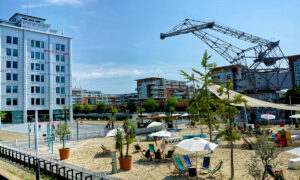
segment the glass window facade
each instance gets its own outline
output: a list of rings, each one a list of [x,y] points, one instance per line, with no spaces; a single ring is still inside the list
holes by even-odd
[[[294,66],[295,78],[295,82],[296,86],[300,87],[300,59],[297,59],[295,63],[294,61]]]

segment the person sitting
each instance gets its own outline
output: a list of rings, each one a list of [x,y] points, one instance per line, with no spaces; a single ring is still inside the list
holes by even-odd
[[[145,157],[151,161],[152,161],[152,156],[150,152],[150,149],[148,149],[145,154]]]
[[[135,147],[135,152],[143,151],[142,150],[142,149],[140,145],[138,144],[137,144],[133,147]]]

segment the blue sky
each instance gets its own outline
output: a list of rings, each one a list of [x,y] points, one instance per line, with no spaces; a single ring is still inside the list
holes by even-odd
[[[73,37],[73,62],[72,66],[73,76],[73,87],[79,87],[87,89],[100,90],[105,93],[127,93],[134,92],[136,87],[136,79],[151,76],[182,80],[184,79],[179,73],[180,69],[191,72],[191,68],[199,68],[202,55],[206,49],[213,55],[211,60],[221,66],[229,63],[191,34],[168,38],[163,41],[159,39],[159,33],[168,31],[186,18],[204,21],[212,21],[271,40],[280,40],[280,46],[285,55],[300,54],[299,44],[300,40],[300,15],[299,11],[300,1],[296,0],[285,1],[277,0],[243,0],[239,1],[235,0],[157,0],[28,0],[28,14],[45,18],[47,23],[60,32],[63,26],[65,35]],[[0,0],[0,19],[7,19],[16,12],[27,13],[27,0]],[[225,36],[220,35],[221,39]]]

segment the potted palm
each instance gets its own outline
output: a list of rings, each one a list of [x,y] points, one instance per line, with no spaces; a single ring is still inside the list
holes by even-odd
[[[68,128],[67,123],[62,123],[64,124],[60,124],[56,130],[56,133],[60,138],[63,142],[63,148],[61,149],[59,149],[60,156],[60,160],[68,159],[69,158],[70,148],[66,148],[65,145],[65,139],[66,141],[65,137],[71,133],[69,129]]]
[[[133,121],[125,120],[123,124],[124,134],[124,138],[121,131],[117,129],[117,133],[115,137],[116,143],[116,148],[120,153],[120,157],[117,159],[119,159],[120,169],[124,170],[125,171],[129,171],[131,168],[132,160],[132,156],[129,155],[129,144],[130,144],[134,141],[135,135],[133,132],[136,127],[136,123]],[[126,147],[126,154],[124,157],[123,152],[123,142],[125,139]]]

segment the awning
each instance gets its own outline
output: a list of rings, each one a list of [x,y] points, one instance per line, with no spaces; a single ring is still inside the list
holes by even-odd
[[[300,111],[300,107],[294,106],[290,106],[286,104],[282,104],[272,103],[265,101],[257,99],[241,94],[243,98],[245,98],[247,101],[247,105],[251,107],[262,107],[280,109],[287,110]],[[222,86],[218,85],[212,85],[207,88],[211,91],[211,92],[215,94],[218,98],[222,99],[226,99],[227,97],[227,95],[223,93],[222,95],[218,95],[220,94],[216,91]],[[234,96],[240,94],[240,93],[230,90],[229,97],[231,99],[233,99]],[[231,105],[242,107],[243,107],[246,105],[243,103],[239,104],[233,104]],[[225,87],[224,89],[226,89]]]

